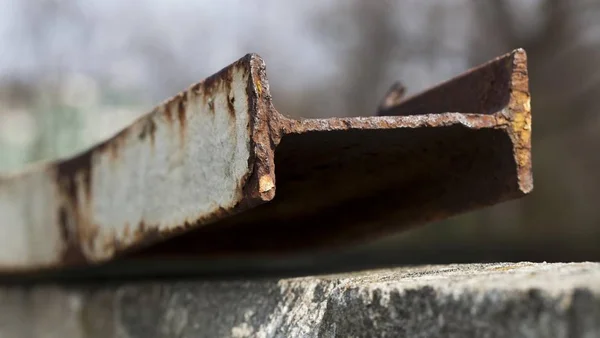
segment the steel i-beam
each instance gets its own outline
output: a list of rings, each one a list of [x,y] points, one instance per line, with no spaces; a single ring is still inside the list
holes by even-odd
[[[518,49],[412,98],[401,98],[402,87],[394,89],[382,104],[378,116],[317,119],[293,119],[280,114],[272,105],[264,60],[252,53],[163,103],[113,137],[72,158],[35,165],[19,173],[0,175],[0,275],[92,265],[123,257],[190,256],[206,257],[306,251],[345,245],[522,196],[532,190],[530,143],[531,119],[525,51]]]

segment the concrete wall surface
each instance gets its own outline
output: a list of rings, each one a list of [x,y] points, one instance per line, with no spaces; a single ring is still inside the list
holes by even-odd
[[[0,337],[65,337],[237,337],[514,337],[600,337],[600,263],[497,263],[410,267],[345,274],[276,280],[218,281],[189,280],[181,281],[137,281],[92,285],[87,284],[0,286]]]

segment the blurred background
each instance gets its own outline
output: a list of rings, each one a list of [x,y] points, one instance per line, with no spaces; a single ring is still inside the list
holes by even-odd
[[[215,72],[249,52],[259,53],[266,61],[275,104],[279,111],[292,116],[315,117],[371,115],[391,83],[401,79],[411,95],[490,59],[522,46],[528,52],[533,119],[534,193],[528,197],[382,239],[348,251],[348,255],[384,264],[516,260],[553,261],[600,260],[600,153],[600,1],[518,0],[477,1],[473,0],[399,1],[320,0],[302,1],[254,0],[189,1],[183,0],[0,0],[0,171],[17,170],[30,162],[69,156],[113,134],[164,99]]]

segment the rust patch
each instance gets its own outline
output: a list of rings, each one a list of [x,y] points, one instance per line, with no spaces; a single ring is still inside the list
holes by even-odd
[[[88,203],[91,199],[91,164],[93,153],[90,150],[69,160],[59,163],[55,168],[56,177],[55,180],[58,188],[62,206],[57,210],[60,230],[65,246],[62,261],[66,264],[72,264],[76,262],[86,262],[79,242],[80,228],[83,224],[84,214],[84,207],[80,202],[82,199]],[[85,196],[80,196],[79,191],[83,190]]]
[[[180,126],[180,132],[182,136],[182,138],[185,134],[187,120],[186,122],[186,111],[187,95],[182,95],[177,101],[177,114]]]
[[[93,151],[88,151],[75,157],[60,163],[56,164],[56,182],[59,182],[65,197],[76,207],[78,204],[78,189],[79,185],[76,178],[78,174],[82,178],[80,181],[88,198],[91,196],[91,172]]]
[[[70,242],[69,217],[66,210],[65,206],[61,206],[59,210],[59,222],[61,237],[62,237],[64,242],[66,243]]]
[[[406,89],[404,85],[399,82],[395,82],[390,88],[380,103],[378,111],[383,111],[391,108],[395,106],[400,104],[406,93]]]
[[[529,91],[527,67],[527,58],[524,50],[519,49],[512,53],[512,58],[510,59],[511,79],[511,98],[508,109],[509,113],[507,120],[511,136],[515,149],[515,159],[517,163],[519,172],[519,184],[521,189],[526,192],[531,191],[533,187],[531,149],[531,97]],[[497,115],[501,119],[506,116],[502,114]]]
[[[73,223],[69,220],[74,218],[73,215],[69,215],[69,212],[65,206],[61,206],[59,209],[59,222],[61,237],[66,246],[63,250],[62,257],[63,262],[67,265],[76,264],[80,264],[86,261],[86,259],[79,244],[76,231],[75,232],[72,225]]]
[[[259,97],[262,96],[263,92],[263,88],[260,77],[257,76],[254,80],[256,84],[256,91]]]
[[[278,114],[272,105],[269,95],[260,96],[263,86],[262,82],[267,83],[265,66],[261,59],[255,55],[250,54],[245,57],[250,65],[246,89],[247,103],[248,109],[251,113],[250,123],[249,127],[252,135],[250,144],[253,149],[249,163],[253,169],[251,174],[242,182],[244,193],[253,204],[269,201],[274,197],[276,188],[273,188],[265,191],[261,191],[260,182],[261,178],[270,177],[270,181],[275,185],[274,149],[279,140],[275,138],[279,133],[280,127],[271,119]]]
[[[235,121],[235,109],[234,105],[235,99],[234,95],[232,93],[232,89],[231,84],[233,81],[232,72],[230,69],[226,74],[226,76],[222,81],[224,87],[224,91],[226,94],[226,98],[227,110],[231,118],[230,122],[231,121]]]
[[[110,156],[113,161],[117,160],[119,155],[119,144],[116,139],[115,142],[112,142],[109,147],[110,151]]]
[[[62,265],[67,266],[76,266],[83,265],[87,260],[80,246],[71,242],[66,244],[67,245],[63,251],[62,256]]]
[[[156,124],[153,119],[149,115],[144,121],[141,132],[139,133],[138,138],[143,141],[146,137],[150,137],[151,143],[151,145],[154,145],[155,139],[155,133],[157,128]]]
[[[204,81],[203,81],[196,83],[190,87],[191,92],[198,96],[202,95],[203,93],[202,89],[203,87]]]
[[[170,126],[173,122],[173,112],[171,108],[171,103],[169,102],[163,105],[165,113],[166,116]]]
[[[232,121],[236,120],[235,119],[235,109],[234,105],[235,101],[235,97],[234,96],[230,94],[227,98],[227,102],[228,112],[230,116]]]
[[[214,97],[214,92],[219,89],[218,88],[218,84],[220,83],[220,78],[222,75],[226,70],[224,69],[218,73],[208,77],[200,84],[201,86],[201,94],[206,98]]]
[[[166,107],[163,106],[164,110],[164,114],[166,118],[166,119],[170,126],[173,122],[174,118],[171,110],[167,108],[169,107],[168,106]],[[156,110],[159,111],[158,107]]]

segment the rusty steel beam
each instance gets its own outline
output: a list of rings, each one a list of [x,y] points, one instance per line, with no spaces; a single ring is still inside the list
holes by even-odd
[[[110,139],[74,157],[37,165],[18,173],[0,176],[0,274],[23,273],[92,265],[124,257],[131,260],[158,257],[230,257],[324,249],[352,243],[518,197],[532,191],[530,144],[531,122],[525,51],[518,49],[415,97],[404,99],[401,85],[382,103],[378,116],[322,119],[293,119],[278,113],[272,105],[264,61],[252,53],[165,102]]]

